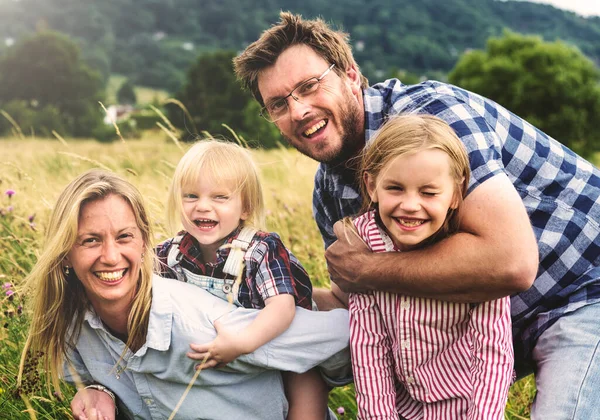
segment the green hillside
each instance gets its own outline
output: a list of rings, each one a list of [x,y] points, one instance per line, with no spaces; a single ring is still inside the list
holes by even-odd
[[[279,10],[289,10],[311,17],[321,16],[350,33],[357,60],[368,77],[376,79],[394,69],[402,69],[418,73],[450,70],[465,49],[483,48],[487,37],[500,34],[505,26],[517,32],[541,34],[547,40],[562,39],[577,46],[596,62],[600,62],[600,18],[586,18],[545,5],[518,1],[471,0],[341,0],[330,2],[307,0],[300,2],[288,0],[145,0],[0,0],[0,54],[9,44],[34,31],[49,28],[66,33],[79,42],[85,60],[104,75],[107,80],[111,73],[123,74],[137,84],[175,91],[183,81],[186,68],[200,53],[217,49],[241,50],[277,19]]]

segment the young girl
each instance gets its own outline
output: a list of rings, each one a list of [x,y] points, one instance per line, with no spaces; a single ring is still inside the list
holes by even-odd
[[[508,391],[512,379],[513,359],[509,297],[477,304],[448,302],[375,291],[367,294],[350,294],[349,299],[352,360],[360,418],[397,419],[503,419]],[[373,252],[406,252],[432,244],[457,231],[459,209],[467,190],[470,173],[468,157],[463,146],[451,127],[439,118],[426,115],[402,115],[389,120],[363,152],[360,171],[365,213],[350,222]]]
[[[312,309],[312,285],[306,272],[294,255],[285,247],[277,234],[260,231],[264,220],[263,198],[257,170],[248,151],[233,143],[213,140],[205,140],[197,143],[182,157],[175,171],[168,198],[168,218],[172,227],[182,224],[185,229],[178,236],[159,245],[157,251],[163,276],[182,280],[202,287],[217,296],[244,307],[262,309],[260,314],[248,328],[239,332],[218,331],[218,337],[212,342],[194,349],[209,356],[206,367],[223,366],[243,354],[250,353],[284,332],[293,320],[296,306]],[[327,410],[327,389],[316,370],[300,375],[284,372],[284,383],[290,404],[288,419],[323,419]]]

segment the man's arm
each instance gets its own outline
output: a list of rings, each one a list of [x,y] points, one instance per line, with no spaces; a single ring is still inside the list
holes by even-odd
[[[343,226],[338,222],[335,226],[335,231],[339,239],[326,250],[326,257],[331,278],[344,292],[358,292],[372,289],[459,302],[475,302],[495,299],[528,289],[535,279],[538,267],[538,252],[536,240],[525,209],[520,197],[509,180],[503,173],[488,179],[471,192],[462,205],[460,216],[460,232],[424,249],[409,252],[393,253],[371,253],[365,246],[354,241],[351,245],[344,239]]]

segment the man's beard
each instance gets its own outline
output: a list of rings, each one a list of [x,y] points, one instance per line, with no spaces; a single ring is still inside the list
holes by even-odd
[[[359,117],[362,110],[359,104],[355,102],[351,96],[347,94],[343,102],[346,106],[339,112],[341,132],[341,142],[338,150],[333,150],[323,155],[315,156],[314,150],[308,147],[302,142],[298,145],[294,145],[290,138],[283,136],[286,141],[300,152],[314,160],[332,166],[338,166],[357,156],[364,145],[364,134],[359,126]]]

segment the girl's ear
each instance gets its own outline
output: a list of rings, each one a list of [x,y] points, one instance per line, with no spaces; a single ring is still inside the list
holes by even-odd
[[[365,172],[363,176],[363,181],[365,184],[367,191],[372,202],[374,203],[378,202],[376,187],[376,180],[373,176],[368,173]]]
[[[247,211],[243,211],[240,216],[240,220],[245,221],[249,218],[250,214],[248,213],[251,213]]]
[[[450,206],[450,209],[455,210],[458,208],[460,201],[458,195],[459,194],[454,194],[454,196]]]
[[[466,178],[462,177],[460,181],[456,183],[455,190],[454,189],[453,199],[450,206],[451,209],[456,210],[458,207],[461,201],[462,191],[463,187],[467,187],[463,185]]]

